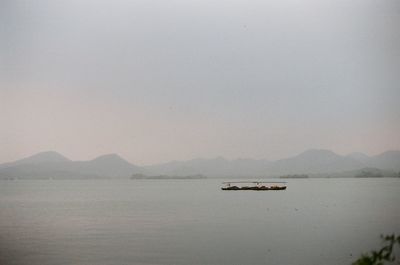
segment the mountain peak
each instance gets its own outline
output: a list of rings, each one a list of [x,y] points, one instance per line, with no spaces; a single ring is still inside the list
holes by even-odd
[[[101,155],[95,158],[95,159],[100,158],[122,158],[116,153],[111,153],[107,154]]]
[[[24,163],[35,163],[54,162],[61,162],[70,161],[69,159],[58,153],[54,151],[44,151],[28,157],[22,159],[15,162]]]
[[[111,154],[106,154],[99,156],[92,160],[93,161],[100,162],[98,161],[105,162],[105,161],[112,162],[117,162],[130,163],[123,158],[117,154],[115,153],[109,153]]]
[[[348,156],[356,156],[369,157],[369,156],[361,152],[353,152],[347,155]]]
[[[298,155],[298,157],[303,156],[311,157],[312,156],[322,156],[320,155],[329,156],[340,156],[330,150],[324,149],[309,149]]]
[[[400,150],[390,150],[386,151],[378,155],[377,154],[377,158],[379,156],[400,156]]]

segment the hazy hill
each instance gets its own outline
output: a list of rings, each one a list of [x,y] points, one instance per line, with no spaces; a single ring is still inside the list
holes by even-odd
[[[362,162],[369,167],[377,168],[381,169],[397,171],[400,171],[400,151],[387,151],[385,152],[375,156],[368,156],[362,153],[353,153],[349,155],[348,156],[353,158],[361,162]]]
[[[365,164],[368,164],[371,158],[367,155],[363,153],[359,152],[354,152],[346,156],[348,157],[358,161]]]
[[[96,158],[92,160],[88,161],[77,161],[72,163],[73,170],[84,174],[93,174],[97,175],[102,176],[123,177],[130,176],[134,173],[141,172],[141,168],[134,165],[130,163],[116,154],[108,154]]]
[[[163,174],[181,176],[199,174],[209,176],[234,176],[265,175],[265,173],[268,169],[270,162],[266,160],[243,159],[229,160],[220,157],[212,159],[194,159],[186,161],[173,161],[168,163],[144,167],[147,174]]]
[[[117,177],[128,177],[135,173],[141,172],[140,168],[131,164],[119,156],[115,154],[104,155],[89,161],[72,161],[55,152],[44,152],[13,162],[4,164],[0,166],[0,178],[67,178],[94,178]]]
[[[352,170],[359,169],[365,167],[365,164],[352,158],[348,157],[341,156],[329,150],[312,149],[304,152],[296,156],[290,158],[284,159],[279,160],[275,162],[269,167],[268,172],[270,175],[289,174],[304,174],[317,173],[336,172]]]
[[[71,161],[69,159],[58,153],[53,151],[47,151],[45,152],[41,152],[31,156],[12,162],[8,163],[0,164],[0,168],[7,167],[15,166],[25,164],[35,164],[50,163],[67,162]]]
[[[400,171],[400,151],[387,151],[379,155],[372,157],[368,162],[368,163],[371,167],[375,167],[377,168],[391,170]]]
[[[160,174],[181,175],[201,174],[209,176],[228,176],[232,177],[239,176],[276,176],[290,174],[312,174],[337,173],[358,170],[365,168],[375,168],[394,171],[400,170],[400,151],[389,151],[377,156],[370,157],[361,153],[355,153],[345,156],[339,155],[329,150],[319,149],[310,149],[298,155],[284,159],[282,159],[272,162],[265,160],[244,159],[228,160],[220,157],[213,159],[196,159],[185,161],[175,161],[163,164],[144,167],[144,172],[151,174]]]

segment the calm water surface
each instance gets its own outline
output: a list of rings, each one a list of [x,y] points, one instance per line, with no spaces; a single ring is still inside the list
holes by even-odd
[[[144,180],[140,181],[116,180],[0,181],[0,264],[47,265],[67,264],[86,265],[124,265],[128,264],[211,265],[269,264],[274,265],[350,264],[360,253],[380,245],[379,234],[400,232],[400,179],[303,179],[299,180],[288,180],[288,189],[284,191],[220,191],[221,180]]]

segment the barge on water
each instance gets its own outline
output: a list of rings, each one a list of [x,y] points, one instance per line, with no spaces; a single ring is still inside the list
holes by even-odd
[[[220,189],[230,191],[246,190],[259,191],[280,190],[286,190],[286,185],[280,185],[282,184],[286,184],[286,182],[263,182],[255,181],[251,182],[243,181],[239,181],[235,182],[222,182],[225,186]],[[242,183],[240,184],[238,186],[238,183]]]

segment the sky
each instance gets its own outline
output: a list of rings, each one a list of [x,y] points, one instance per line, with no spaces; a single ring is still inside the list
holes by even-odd
[[[0,0],[0,164],[43,151],[55,150],[74,160],[88,160],[105,153],[118,153],[132,163],[145,165],[177,160],[223,156],[229,159],[241,158],[274,159],[289,157],[310,148],[329,149],[342,155],[356,151],[372,155],[400,148],[400,2],[396,0],[170,0],[39,0],[35,1]]]

